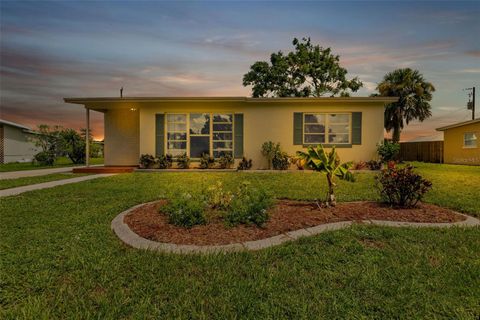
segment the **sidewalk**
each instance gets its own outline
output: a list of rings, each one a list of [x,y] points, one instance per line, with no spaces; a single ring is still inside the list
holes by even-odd
[[[0,190],[0,197],[3,197],[17,195],[28,191],[44,189],[62,185],[80,182],[94,179],[98,178],[107,177],[115,175],[116,174],[98,174],[96,175],[91,175],[79,177],[74,178],[54,181],[43,183],[30,185],[14,188]]]
[[[42,169],[26,170],[18,171],[4,172],[0,173],[0,179],[13,179],[27,177],[39,176],[57,173],[70,172],[71,172],[73,168],[78,168],[83,167],[85,166],[69,166],[71,167],[50,168],[46,169]],[[103,166],[103,164],[99,164],[101,165],[92,165],[91,167],[99,166]]]

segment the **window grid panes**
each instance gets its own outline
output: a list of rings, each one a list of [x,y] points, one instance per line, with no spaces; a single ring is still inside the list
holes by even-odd
[[[303,141],[304,144],[317,144],[321,143],[336,144],[346,144],[350,143],[351,113],[305,113],[304,116]]]
[[[464,147],[467,148],[476,148],[477,146],[477,138],[476,133],[472,132],[468,133],[464,133]]]
[[[204,153],[210,155],[210,113],[191,113],[189,119],[190,147],[190,158],[200,158]]]
[[[167,153],[175,157],[180,155],[186,153],[187,145],[187,118],[186,114],[167,114],[166,120],[167,122]]]
[[[233,114],[213,114],[213,157],[217,158],[225,154],[229,154],[233,156]]]

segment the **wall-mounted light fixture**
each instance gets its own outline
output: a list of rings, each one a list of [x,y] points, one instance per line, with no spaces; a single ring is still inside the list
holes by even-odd
[[[130,108],[130,111],[136,111],[138,109],[134,108]]]

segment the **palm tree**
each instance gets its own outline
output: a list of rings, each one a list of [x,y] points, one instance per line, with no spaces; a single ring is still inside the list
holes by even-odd
[[[385,75],[383,81],[378,84],[377,89],[381,96],[386,96],[399,97],[398,101],[387,106],[384,115],[384,121],[385,129],[389,132],[393,129],[392,138],[393,142],[399,143],[401,130],[404,128],[404,119],[406,124],[415,119],[422,121],[431,116],[431,109],[430,102],[432,98],[432,94],[435,90],[433,85],[425,80],[418,70],[413,70],[409,68],[395,70]]]
[[[318,145],[316,149],[311,146],[308,148],[307,152],[297,151],[297,155],[305,164],[309,168],[315,171],[325,173],[327,178],[328,185],[328,189],[326,203],[327,206],[336,206],[336,198],[334,193],[334,189],[336,185],[334,181],[335,177],[352,182],[356,179],[348,169],[352,166],[351,162],[341,164],[334,145],[329,153],[326,152],[322,145]]]

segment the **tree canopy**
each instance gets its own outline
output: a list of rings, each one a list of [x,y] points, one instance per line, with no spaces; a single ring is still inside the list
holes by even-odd
[[[338,95],[343,96],[348,96],[350,91],[355,92],[364,84],[356,77],[350,80],[347,79],[347,70],[339,65],[339,56],[332,54],[331,49],[312,44],[310,38],[302,38],[302,41],[295,38],[292,43],[295,51],[285,54],[281,51],[271,54],[270,59],[270,63],[266,61],[257,61],[250,67],[250,71],[245,74],[243,78],[243,85],[246,86],[252,85],[252,97],[318,97],[326,95],[334,96]]]
[[[392,142],[399,142],[401,130],[404,128],[404,120],[408,126],[410,121],[415,120],[423,121],[431,116],[431,109],[430,102],[432,98],[432,94],[435,90],[433,85],[425,80],[422,74],[417,70],[413,70],[408,67],[403,69],[397,69],[385,75],[383,81],[378,84],[377,89],[380,96],[386,96],[399,97],[399,101],[387,105],[384,116],[385,129],[389,132],[393,130],[392,137]]]

